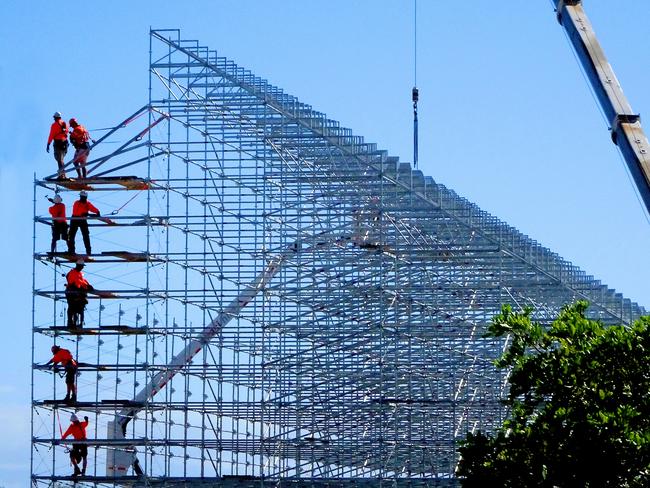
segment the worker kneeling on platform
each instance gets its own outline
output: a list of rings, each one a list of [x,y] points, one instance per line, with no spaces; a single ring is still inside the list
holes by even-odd
[[[79,200],[75,201],[73,205],[72,215],[70,221],[70,225],[68,245],[68,249],[70,253],[75,253],[75,239],[77,230],[81,231],[86,252],[87,255],[91,255],[91,247],[88,222],[88,218],[90,213],[100,216],[100,211],[87,200],[88,195],[86,191],[81,191],[79,195]]]
[[[60,363],[64,367],[66,388],[66,396],[63,401],[76,401],[76,379],[78,366],[70,351],[57,345],[53,345],[51,349],[53,356],[46,364],[55,367]]]
[[[87,297],[88,292],[94,289],[85,278],[82,271],[85,265],[83,259],[79,259],[76,263],[75,268],[69,271],[66,276],[66,289],[65,294],[68,305],[67,316],[67,327],[71,329],[79,329],[83,327],[84,321],[84,315],[85,307],[88,302]]]
[[[87,464],[87,458],[88,450],[86,444],[79,444],[73,443],[72,449],[70,452],[70,458],[74,468],[74,472],[72,476],[85,475]],[[89,423],[88,417],[84,415],[84,421],[80,422],[77,416],[73,413],[70,418],[71,423],[66,432],[62,434],[62,439],[66,439],[70,435],[76,440],[87,440],[86,429]],[[82,469],[79,468],[80,461],[82,464]]]

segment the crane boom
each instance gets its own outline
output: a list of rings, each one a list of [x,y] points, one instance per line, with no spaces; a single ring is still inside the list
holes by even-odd
[[[597,98],[610,124],[611,136],[613,141],[620,149],[648,213],[650,213],[650,159],[648,153],[650,145],[642,127],[639,115],[634,113],[597,39],[592,26],[582,6],[582,0],[555,0],[558,22],[563,26],[595,92]]]

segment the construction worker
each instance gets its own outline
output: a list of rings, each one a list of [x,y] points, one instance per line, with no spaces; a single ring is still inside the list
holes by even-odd
[[[85,278],[82,271],[85,265],[84,260],[80,258],[76,263],[75,268],[69,271],[66,276],[66,289],[65,294],[68,305],[67,316],[67,328],[74,329],[82,328],[84,323],[84,315],[85,307],[87,303],[87,293],[94,289]]]
[[[67,246],[68,238],[68,226],[66,216],[66,209],[65,204],[62,203],[62,199],[60,195],[56,194],[53,198],[47,198],[53,205],[49,208],[49,212],[52,218],[52,230],[51,253],[56,252],[56,244],[58,240],[64,240]]]
[[[81,191],[79,195],[79,200],[75,201],[73,205],[72,215],[70,221],[70,225],[68,245],[69,252],[73,254],[75,253],[75,237],[78,229],[80,228],[86,252],[87,255],[91,255],[91,246],[89,232],[88,221],[89,213],[93,213],[98,216],[100,216],[100,211],[87,200],[88,195],[86,191]]]
[[[91,141],[89,133],[83,126],[79,124],[75,118],[70,118],[69,123],[70,127],[73,129],[70,135],[70,141],[76,150],[74,155],[73,162],[79,178],[85,179],[87,176],[86,164],[90,151],[90,146],[89,141]]]
[[[65,372],[66,396],[63,401],[67,402],[69,401],[76,402],[76,385],[77,363],[73,358],[71,352],[56,345],[53,345],[51,349],[53,356],[46,364],[55,367],[60,363],[63,367]]]
[[[62,179],[66,178],[64,167],[65,165],[64,160],[67,153],[68,143],[68,125],[61,117],[61,113],[57,111],[53,115],[54,121],[51,126],[46,149],[49,154],[50,148],[50,144],[54,141],[54,157],[58,165],[58,178]]]
[[[73,476],[85,475],[87,464],[87,458],[88,450],[86,444],[79,444],[73,443],[73,446],[70,452],[70,459],[74,467],[74,471]],[[80,422],[76,414],[72,413],[70,417],[71,424],[62,436],[62,439],[66,439],[68,436],[72,436],[76,440],[87,440],[86,429],[89,423],[88,417],[84,415],[84,421]],[[79,470],[79,462],[82,462],[82,468]]]

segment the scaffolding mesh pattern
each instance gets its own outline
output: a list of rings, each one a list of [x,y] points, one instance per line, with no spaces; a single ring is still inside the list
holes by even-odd
[[[369,485],[381,480],[412,486],[450,486],[458,459],[457,444],[468,431],[493,429],[502,422],[505,379],[491,364],[505,344],[481,337],[485,326],[503,303],[534,307],[537,320],[548,321],[569,301],[588,299],[592,316],[606,323],[629,323],[645,311],[526,236],[318,112],[175,30],[151,31],[150,98],[147,105],[123,121],[92,150],[86,184],[42,178],[34,183],[34,336],[32,477],[35,487],[74,484],[61,435],[71,412],[89,416],[89,467],[82,483],[88,486],[196,486],[219,477],[224,484],[331,486]],[[83,332],[66,330],[63,277],[76,257],[48,254],[50,217],[45,217],[42,197],[58,190],[70,208],[78,189],[88,189],[91,199],[116,225],[90,220],[94,253],[84,272],[99,294],[90,296]],[[61,403],[63,381],[42,366],[54,341],[70,350],[80,362],[77,404]],[[176,357],[216,322],[221,326],[157,394],[139,402],[137,395],[157,374],[171,371]],[[112,479],[105,470],[110,451],[136,452],[143,474]],[[131,412],[123,440],[110,435],[108,425],[126,410]]]

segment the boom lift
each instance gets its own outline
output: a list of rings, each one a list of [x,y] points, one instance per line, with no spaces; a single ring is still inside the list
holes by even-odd
[[[296,253],[313,253],[332,246],[343,247],[350,244],[361,249],[380,249],[380,245],[368,240],[373,237],[367,232],[376,222],[357,222],[354,235],[342,235],[334,236],[320,235],[315,243],[309,247],[304,248],[301,242],[297,241],[271,259],[266,266],[248,285],[243,287],[240,292],[198,335],[196,339],[189,342],[185,348],[174,357],[164,370],[159,371],[137,394],[131,402],[117,413],[113,421],[109,421],[107,427],[107,437],[109,444],[106,467],[106,474],[110,477],[125,477],[130,467],[137,476],[144,474],[138,460],[135,447],[126,440],[127,426],[156,394],[166,387],[175,375],[192,362],[193,358],[221,332],[233,318],[237,317],[244,308],[255,299],[258,294],[264,291],[289,258]]]
[[[564,28],[592,86],[598,100],[609,122],[612,140],[620,149],[648,213],[650,213],[650,159],[648,153],[650,145],[641,125],[639,114],[634,113],[597,39],[592,26],[582,6],[582,0],[555,0],[557,19]]]

